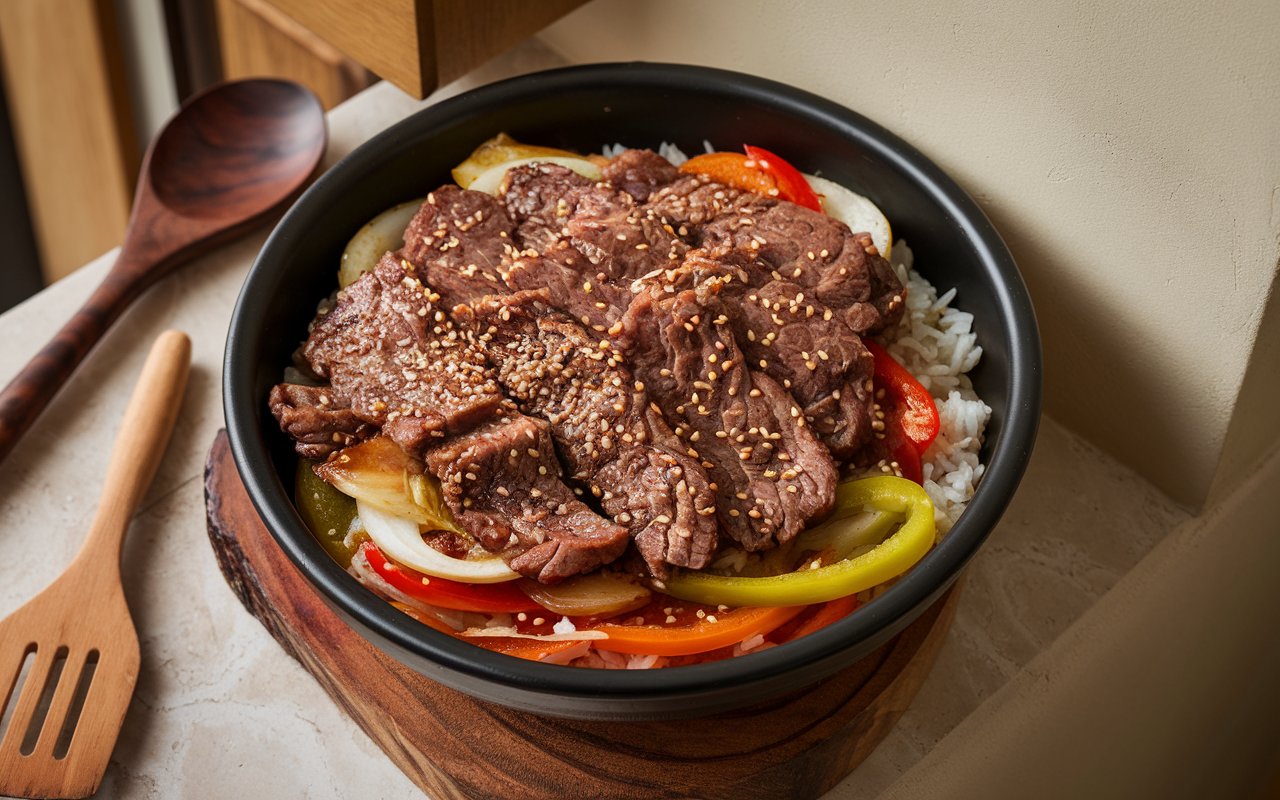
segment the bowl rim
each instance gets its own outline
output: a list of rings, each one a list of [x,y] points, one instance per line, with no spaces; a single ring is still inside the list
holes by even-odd
[[[1025,471],[1038,427],[1042,389],[1040,341],[1031,300],[1010,252],[980,207],[956,182],[909,143],[853,110],[794,86],[740,72],[681,64],[621,62],[566,67],[514,77],[471,90],[424,108],[370,138],[321,175],[290,208],[266,240],[242,288],[229,325],[223,369],[224,412],[234,461],[256,510],[283,551],[324,599],[362,627],[404,651],[479,681],[544,695],[638,702],[659,698],[676,699],[764,682],[801,667],[833,662],[851,643],[886,638],[895,624],[915,617],[951,584],[997,523]],[[712,663],[657,670],[595,670],[541,664],[491,652],[422,626],[361,586],[325,553],[296,514],[291,492],[282,485],[259,429],[266,399],[254,396],[253,327],[267,314],[270,298],[260,289],[277,254],[287,252],[300,220],[329,201],[335,189],[356,180],[398,151],[431,136],[433,130],[517,96],[596,88],[623,92],[632,88],[700,91],[770,107],[837,131],[905,175],[945,208],[974,249],[974,255],[997,279],[993,287],[1009,354],[1008,404],[1001,431],[975,495],[953,529],[906,575],[873,602],[828,627],[786,645]]]

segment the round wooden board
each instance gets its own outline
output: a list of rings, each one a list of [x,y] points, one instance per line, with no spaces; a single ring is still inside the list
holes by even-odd
[[[932,666],[954,614],[958,593],[954,588],[897,637],[871,655],[821,683],[766,704],[719,716],[674,721],[602,722],[546,718],[481,701],[434,683],[373,647],[331,611],[282,552],[257,515],[236,472],[224,431],[216,438],[206,467],[205,488],[210,540],[222,572],[245,606],[407,775],[433,798],[733,798],[815,798],[846,777],[882,740],[911,702]]]

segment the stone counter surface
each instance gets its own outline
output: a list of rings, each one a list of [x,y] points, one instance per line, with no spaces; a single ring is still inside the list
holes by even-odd
[[[0,464],[0,563],[6,564],[0,590],[0,614],[7,614],[36,593],[70,562],[89,524],[117,425],[152,339],[167,327],[181,328],[193,338],[193,369],[174,438],[126,542],[123,573],[144,656],[135,695],[100,796],[137,800],[175,797],[410,798],[420,793],[241,607],[217,570],[205,533],[201,477],[204,460],[216,430],[222,426],[220,375],[224,339],[235,296],[267,232],[261,231],[201,258],[151,290],[109,333],[6,463]],[[868,761],[827,797],[851,800],[875,797],[923,758],[1071,626],[1187,516],[1150,485],[1047,418],[1028,475],[1004,519],[971,567],[954,629],[927,684],[892,734]],[[0,381],[7,381],[90,293],[112,262],[110,253],[0,318]],[[330,165],[368,137],[423,105],[381,83],[331,113]],[[564,63],[538,44],[527,44],[424,102],[508,75]]]

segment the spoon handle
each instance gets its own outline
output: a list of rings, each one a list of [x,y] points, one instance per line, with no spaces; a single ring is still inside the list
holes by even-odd
[[[16,442],[30,427],[87,354],[121,313],[140,293],[144,286],[140,276],[146,274],[124,250],[115,266],[86,302],[62,328],[0,392],[0,462],[6,457]]]

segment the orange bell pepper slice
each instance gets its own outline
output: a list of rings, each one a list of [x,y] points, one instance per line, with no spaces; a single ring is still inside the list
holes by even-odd
[[[600,624],[591,629],[606,632],[610,638],[592,641],[596,649],[631,654],[674,656],[692,655],[730,646],[756,635],[768,634],[800,613],[806,606],[791,607],[744,608],[708,615],[694,623],[685,625],[634,625]]]
[[[755,165],[745,154],[728,152],[715,152],[694,157],[681,164],[680,171],[685,173],[706,175],[716,182],[765,196],[777,197],[781,194],[773,177]]]
[[[746,153],[716,152],[697,156],[686,161],[679,169],[685,173],[706,175],[716,182],[765,196],[787,200],[815,211],[821,212],[820,201],[800,172],[782,158],[762,148],[745,145]]]

